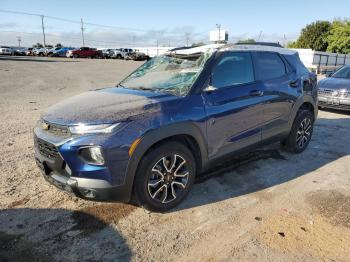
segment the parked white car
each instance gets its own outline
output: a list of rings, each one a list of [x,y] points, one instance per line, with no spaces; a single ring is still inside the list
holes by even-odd
[[[121,59],[128,59],[130,53],[131,54],[135,50],[128,48],[118,48],[120,49],[115,49],[111,51],[111,56],[112,58]]]
[[[45,48],[34,48],[32,51],[33,55],[39,56],[43,56],[46,55],[47,51],[47,49]]]
[[[13,51],[11,47],[5,46],[0,46],[0,55],[12,55],[13,53]]]

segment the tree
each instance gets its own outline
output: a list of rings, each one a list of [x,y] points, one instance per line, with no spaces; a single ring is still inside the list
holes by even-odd
[[[247,39],[245,40],[240,40],[236,43],[241,44],[253,44],[257,42],[253,39]]]
[[[329,43],[327,50],[327,51],[332,52],[338,53],[349,54],[350,52],[350,20],[334,20],[332,24],[332,27],[330,31],[327,39]]]
[[[43,45],[40,43],[35,43],[37,44],[33,45],[33,48],[43,48]]]
[[[61,43],[58,43],[54,46],[57,48],[62,48],[63,47]]]
[[[299,48],[297,42],[298,41],[291,41],[287,43],[287,48]]]
[[[328,46],[328,36],[332,27],[332,24],[328,21],[317,21],[308,25],[304,28],[303,28],[299,37],[296,41],[289,44],[288,47],[295,48],[311,48],[312,50],[319,51],[326,51]]]

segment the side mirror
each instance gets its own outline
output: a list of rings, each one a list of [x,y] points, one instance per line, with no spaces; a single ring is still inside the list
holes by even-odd
[[[326,77],[330,77],[334,74],[332,73],[328,73],[327,72]]]
[[[210,93],[217,90],[217,88],[212,86],[213,85],[208,85],[207,87],[202,90],[206,93]]]
[[[202,90],[206,93],[210,93],[217,90],[217,88],[212,85],[212,75],[211,73],[209,80],[208,86]]]

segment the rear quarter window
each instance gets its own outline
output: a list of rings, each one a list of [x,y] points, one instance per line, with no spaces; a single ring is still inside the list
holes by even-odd
[[[255,62],[256,78],[259,80],[269,80],[279,78],[285,75],[286,75],[286,66],[281,58],[277,53],[262,52],[258,52],[256,53],[255,54]]]
[[[297,53],[293,55],[284,55],[284,57],[291,66],[296,70],[297,74],[309,74],[309,71],[302,62],[299,57]]]

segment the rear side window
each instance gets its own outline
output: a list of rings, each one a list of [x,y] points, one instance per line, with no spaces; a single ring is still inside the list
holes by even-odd
[[[296,53],[297,54],[289,55],[284,55],[284,57],[288,62],[296,71],[299,74],[309,74],[309,71],[301,61],[298,54]]]
[[[286,68],[284,63],[278,54],[274,53],[257,52],[255,58],[256,56],[256,71],[257,79],[260,80],[269,80],[281,77],[285,75],[286,73]]]
[[[212,79],[212,85],[217,88],[222,88],[231,86],[241,84],[249,83],[254,81],[254,74],[252,62],[251,54],[247,52],[232,52],[224,55],[220,60],[213,70]]]

